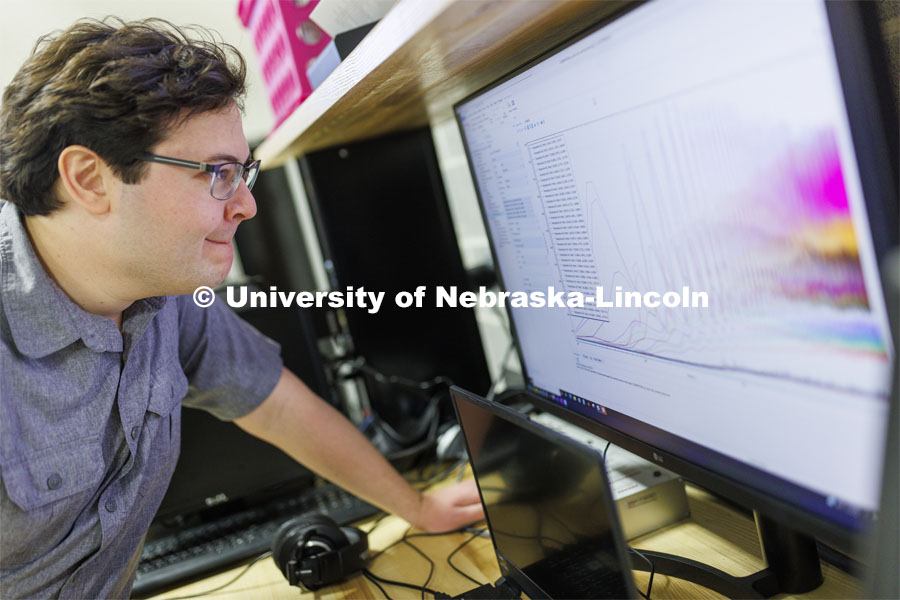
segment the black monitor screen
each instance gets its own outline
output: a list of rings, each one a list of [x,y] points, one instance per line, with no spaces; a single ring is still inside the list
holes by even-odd
[[[533,295],[508,304],[529,388],[554,403],[712,473],[853,531],[878,507],[892,351],[886,310],[878,275],[877,232],[889,225],[872,218],[874,205],[896,198],[896,189],[864,187],[863,170],[877,168],[879,131],[860,144],[838,62],[834,35],[843,25],[828,16],[833,8],[820,1],[762,2],[695,1],[645,3],[457,105],[456,110],[495,257],[506,290]],[[547,306],[538,307],[534,294],[543,294]],[[566,303],[549,306],[555,293]]]
[[[456,392],[454,398],[496,550],[505,570],[511,567],[524,574],[541,591],[524,589],[531,596],[558,598],[630,598],[630,571],[625,565],[621,533],[601,456],[538,426],[502,407],[489,410],[486,405]]]

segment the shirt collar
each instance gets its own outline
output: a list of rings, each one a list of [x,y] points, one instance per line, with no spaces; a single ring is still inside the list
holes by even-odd
[[[107,318],[89,313],[73,302],[47,274],[35,253],[23,223],[21,213],[14,204],[0,200],[0,294],[14,343],[21,353],[32,358],[40,358],[62,349],[81,338],[90,349],[100,352],[106,351],[121,352],[123,348],[122,336],[114,322]],[[154,297],[141,300],[132,305],[122,317],[127,319],[130,314],[140,314],[146,321],[165,304],[166,297]]]

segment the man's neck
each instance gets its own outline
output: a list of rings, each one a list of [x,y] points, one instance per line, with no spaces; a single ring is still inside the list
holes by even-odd
[[[52,221],[52,217],[25,217],[23,221],[36,255],[47,273],[71,300],[87,312],[111,319],[121,331],[123,311],[132,304],[133,300],[119,297],[110,291],[111,286],[103,277],[108,275],[101,266],[92,261],[91,253],[86,251],[83,238],[76,240],[71,228],[67,229]]]

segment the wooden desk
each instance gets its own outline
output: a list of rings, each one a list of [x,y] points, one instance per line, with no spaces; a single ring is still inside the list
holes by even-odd
[[[692,518],[631,540],[633,547],[677,554],[707,563],[735,575],[747,575],[764,567],[752,519],[724,504],[705,492],[689,486],[688,494]],[[363,599],[382,600],[385,596],[360,574],[344,583],[311,593],[302,593],[288,584],[271,559],[267,558],[254,566],[232,585],[219,592],[202,597],[223,599],[250,598],[266,600],[297,599]],[[445,558],[471,536],[467,534],[452,534],[447,536],[415,538],[410,540],[435,562],[435,571],[428,587],[451,594],[458,594],[474,587],[472,583],[452,570]],[[410,547],[400,543],[370,562],[370,570],[381,577],[423,585],[428,573],[428,563]],[[453,559],[455,565],[476,579],[484,582],[495,581],[500,575],[490,539],[479,538],[466,545]],[[826,582],[817,590],[796,597],[809,598],[859,598],[862,592],[861,582],[827,564],[822,564]],[[651,595],[652,599],[681,598],[722,598],[715,592],[677,579],[656,574]],[[370,548],[380,551],[402,537],[408,526],[403,520],[391,515],[377,525],[370,535]],[[199,593],[216,587],[230,580],[245,567],[239,567],[229,571],[155,597],[160,599]],[[382,584],[393,598],[420,598],[419,592]],[[635,580],[639,589],[645,591],[649,574],[636,571]],[[371,521],[361,527],[367,530],[373,525]]]

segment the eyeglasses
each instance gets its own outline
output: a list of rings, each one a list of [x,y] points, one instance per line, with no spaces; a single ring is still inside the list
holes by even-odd
[[[152,154],[146,153],[139,156],[139,160],[189,168],[210,173],[211,174],[210,193],[214,198],[224,201],[230,199],[238,189],[241,179],[245,181],[248,189],[252,189],[259,172],[260,160],[249,160],[245,163],[229,162],[214,164],[192,161]]]

